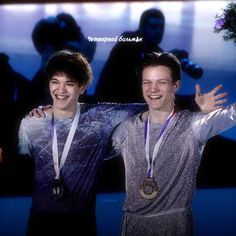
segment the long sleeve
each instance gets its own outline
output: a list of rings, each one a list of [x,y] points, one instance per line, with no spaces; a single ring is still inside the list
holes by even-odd
[[[19,153],[25,155],[31,155],[31,147],[30,143],[26,130],[26,126],[27,120],[25,119],[24,118],[21,122],[19,130],[18,139],[18,145]]]
[[[192,121],[192,127],[195,134],[197,138],[200,142],[205,142],[210,138],[232,127],[236,124],[236,104],[232,104],[232,105],[227,107],[223,109],[219,109],[215,111],[211,112],[207,114],[203,113],[199,113],[197,116],[196,115]]]
[[[111,138],[109,142],[108,149],[107,153],[106,158],[107,159],[120,155],[121,155],[121,146],[125,139],[126,139],[127,135],[127,131],[126,127],[124,123],[121,123],[114,131],[112,134]]]

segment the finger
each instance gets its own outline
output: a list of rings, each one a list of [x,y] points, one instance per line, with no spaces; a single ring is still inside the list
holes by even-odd
[[[25,117],[39,117],[37,118],[41,117],[41,115],[38,110],[39,109],[35,108],[34,109],[30,111],[28,115]]]
[[[37,108],[33,109],[29,114],[29,117],[35,117],[39,118],[40,116],[40,114]]]
[[[196,84],[195,87],[195,96],[200,96],[201,92],[201,89],[199,84]]]
[[[45,105],[47,106],[42,107],[43,112],[44,111],[52,108],[54,106],[50,105]]]
[[[25,117],[32,117],[33,116],[33,112],[32,111],[28,113]]]
[[[35,117],[39,118],[40,116],[38,111],[39,110],[35,108],[35,110],[34,108],[31,112],[33,117]]]
[[[220,94],[219,94],[215,96],[216,101],[218,99],[220,99],[225,97],[229,94],[226,92],[225,92]]]
[[[220,99],[222,100],[218,100],[214,103],[217,105],[220,105],[225,103],[229,100],[227,99]]]
[[[36,109],[37,118],[38,117],[45,117],[45,114],[43,110],[41,109]]]
[[[47,105],[43,107],[42,110],[43,111],[45,116],[47,115],[45,114],[51,114],[53,109],[52,110],[53,106],[51,105]]]
[[[222,84],[218,85],[210,92],[214,94],[218,92],[223,86]]]

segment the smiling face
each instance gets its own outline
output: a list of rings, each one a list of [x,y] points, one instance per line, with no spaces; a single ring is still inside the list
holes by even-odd
[[[149,110],[155,110],[169,112],[174,108],[174,104],[175,94],[180,84],[180,81],[178,80],[174,82],[173,81],[171,74],[171,70],[166,66],[160,65],[156,66],[149,66],[145,68],[144,69],[142,73],[142,86],[143,96],[149,107]]]
[[[64,73],[57,73],[50,79],[49,84],[50,91],[53,101],[53,103],[54,111],[58,113],[63,112],[74,113],[76,110],[77,105],[80,94],[81,96],[84,92],[84,87],[80,86],[78,82],[70,78]]]

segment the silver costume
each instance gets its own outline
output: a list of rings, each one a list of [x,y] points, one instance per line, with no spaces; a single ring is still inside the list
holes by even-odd
[[[236,123],[236,107],[233,105],[223,109],[219,109],[208,114],[199,112],[182,111],[178,111],[171,120],[167,127],[157,155],[154,162],[154,177],[158,187],[158,193],[155,199],[146,199],[141,196],[139,192],[139,188],[147,174],[147,161],[145,155],[145,141],[144,132],[145,122],[141,120],[141,113],[127,120],[118,126],[113,135],[113,147],[115,151],[122,154],[124,160],[126,172],[126,197],[124,205],[125,216],[123,223],[122,234],[130,236],[145,236],[154,235],[162,236],[166,235],[185,236],[189,236],[193,234],[193,224],[191,206],[196,184],[196,178],[202,155],[207,140],[213,136],[235,125]],[[150,140],[150,149],[152,153],[156,141],[156,137],[160,129],[160,125],[151,123]]]

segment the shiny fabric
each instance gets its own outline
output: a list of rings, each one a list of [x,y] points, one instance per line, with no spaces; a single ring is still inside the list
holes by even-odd
[[[154,177],[158,187],[158,193],[157,197],[151,200],[145,199],[141,196],[138,190],[147,173],[147,161],[145,157],[144,130],[144,121],[140,120],[141,114],[127,120],[118,126],[113,135],[113,147],[116,153],[122,152],[126,171],[126,197],[124,205],[125,215],[123,226],[123,235],[129,236],[170,235],[189,236],[193,234],[191,208],[196,182],[196,178],[201,159],[201,156],[206,143],[209,138],[231,127],[236,124],[236,114],[235,105],[232,106],[206,114],[199,112],[195,113],[188,111],[178,111],[172,119],[168,126],[156,158],[154,164]],[[151,152],[155,143],[155,139],[161,127],[160,124],[155,124],[151,123],[150,144]],[[178,211],[178,209],[186,209],[183,211]]]
[[[52,196],[52,186],[54,182],[55,173],[53,164],[51,134],[51,116],[48,115],[46,118],[24,118],[21,123],[19,134],[19,148],[21,154],[27,154],[33,157],[35,162],[35,185],[33,194],[32,207],[32,212],[75,212],[79,213],[88,212],[93,212],[95,209],[95,196],[97,184],[99,180],[100,172],[107,147],[108,140],[114,127],[121,122],[139,112],[143,109],[144,104],[129,104],[125,105],[119,104],[81,104],[81,113],[80,118],[72,144],[67,158],[61,172],[61,176],[65,184],[69,190],[69,197],[62,201],[56,201]],[[68,134],[72,119],[55,120],[58,134],[59,156],[61,156],[65,141]]]

